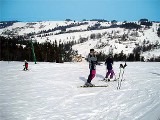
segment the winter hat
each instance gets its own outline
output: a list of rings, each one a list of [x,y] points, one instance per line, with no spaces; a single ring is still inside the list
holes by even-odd
[[[90,49],[90,52],[94,52],[94,49]]]

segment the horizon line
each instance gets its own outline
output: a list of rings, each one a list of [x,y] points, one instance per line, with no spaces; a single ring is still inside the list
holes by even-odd
[[[81,20],[76,20],[68,18],[64,19],[66,20],[27,20],[29,21],[18,20],[0,20],[0,22],[37,22],[50,21],[67,21],[67,20],[70,21],[80,21],[78,22],[83,21],[95,21],[102,20],[110,22],[114,20],[118,21],[116,22],[120,22],[129,21],[127,22],[136,21],[140,21],[142,19],[148,19],[148,21],[153,22],[160,22],[160,20],[150,20],[147,18],[141,18],[138,20],[120,20],[120,21],[116,19],[110,20],[105,19],[101,18],[103,19],[100,18],[86,19],[85,18]]]

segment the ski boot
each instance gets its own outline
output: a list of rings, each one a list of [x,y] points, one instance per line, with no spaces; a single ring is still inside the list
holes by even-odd
[[[106,76],[103,80],[103,81],[107,81],[107,80]]]
[[[109,82],[111,80],[108,78],[104,78],[104,81]]]
[[[87,82],[86,82],[84,86],[87,87],[91,87],[96,86],[94,84]]]
[[[90,86],[91,87],[96,86],[94,84],[90,83],[89,82]]]

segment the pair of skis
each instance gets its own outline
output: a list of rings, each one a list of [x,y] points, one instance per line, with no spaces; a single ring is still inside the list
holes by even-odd
[[[79,86],[83,88],[94,87],[108,87],[108,85],[100,85],[88,86],[82,85],[84,86]]]
[[[120,64],[120,69],[119,76],[117,80],[118,80],[117,90],[121,88],[121,84],[123,79],[125,68],[127,66],[126,61],[124,65],[122,64]]]

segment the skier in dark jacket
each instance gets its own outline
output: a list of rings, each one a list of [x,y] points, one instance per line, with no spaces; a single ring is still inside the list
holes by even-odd
[[[95,49],[90,49],[90,54],[89,52],[88,59],[89,65],[90,73],[88,77],[87,82],[84,84],[87,86],[94,86],[91,82],[91,81],[95,76],[96,72],[96,68],[97,60],[96,54],[94,50]]]
[[[27,60],[23,61],[25,62],[25,65],[22,66],[24,66],[24,70],[23,68],[24,72],[26,70],[28,70],[28,64]]]
[[[113,66],[113,60],[112,55],[111,53],[107,59],[106,58],[105,65],[107,66],[107,70],[108,70],[104,79],[105,80],[107,80],[107,78],[109,82],[111,78],[112,79],[114,74],[115,74],[113,70],[112,64]],[[110,78],[109,80],[108,78],[110,74]]]

